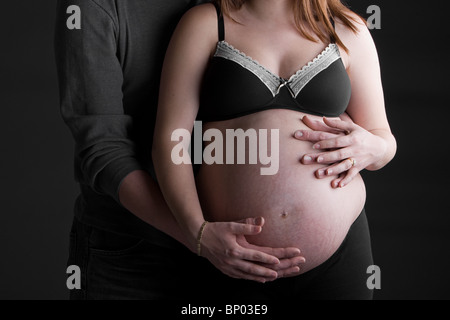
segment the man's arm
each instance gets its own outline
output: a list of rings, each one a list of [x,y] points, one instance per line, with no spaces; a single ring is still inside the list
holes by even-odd
[[[88,185],[98,193],[108,195],[118,200],[118,188],[124,177],[134,170],[139,170],[143,168],[136,159],[135,143],[128,137],[133,126],[133,120],[130,115],[125,115],[122,102],[123,73],[116,54],[117,49],[116,36],[118,30],[116,23],[108,13],[93,0],[59,0],[57,7],[57,19],[55,33],[55,49],[60,88],[60,94],[61,114],[65,122],[70,129],[75,141],[75,156],[79,165],[76,169],[79,182]],[[81,29],[70,30],[66,25],[66,19],[70,16],[65,12],[70,5],[77,5],[81,10]]]
[[[164,201],[157,185],[136,158],[135,142],[129,137],[133,127],[133,119],[124,113],[122,99],[123,71],[117,56],[117,42],[118,26],[112,15],[92,0],[58,0],[55,40],[55,48],[60,87],[61,113],[64,120],[70,129],[75,141],[75,155],[79,165],[76,169],[79,182],[88,185],[98,193],[110,196],[139,218],[186,245],[176,222]],[[69,16],[66,11],[70,5],[77,5],[81,11],[81,29],[70,30],[66,25],[66,21]]]
[[[187,247],[193,252],[197,249],[191,246],[187,240],[174,217],[170,211],[160,191],[159,187],[147,172],[141,170],[137,170],[129,174],[123,181],[119,190],[119,197],[123,206],[133,213],[139,218],[149,224],[164,232]]]

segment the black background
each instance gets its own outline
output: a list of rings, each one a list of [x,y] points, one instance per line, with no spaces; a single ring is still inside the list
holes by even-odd
[[[446,197],[450,197],[447,160],[449,116],[448,95],[448,81],[444,76],[449,70],[446,42],[450,35],[444,3],[428,5],[423,1],[353,0],[348,2],[355,11],[367,18],[366,8],[373,3],[381,7],[381,30],[371,31],[379,51],[389,119],[398,143],[398,152],[395,160],[380,172],[363,172],[368,191],[367,210],[371,228],[375,262],[381,269],[382,289],[375,292],[375,299],[450,299],[450,264],[449,249],[450,220]],[[73,178],[72,158],[73,142],[69,131],[64,125],[59,112],[57,83],[53,47],[55,0],[23,0],[19,1],[3,1],[0,7],[0,169],[0,299],[65,299],[69,296],[66,287],[66,265],[69,231],[77,188]]]

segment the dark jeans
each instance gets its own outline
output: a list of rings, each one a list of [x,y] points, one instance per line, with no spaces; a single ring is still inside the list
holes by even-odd
[[[75,218],[73,222],[70,238],[70,248],[68,265],[78,265],[81,270],[81,290],[70,290],[70,299],[107,300],[127,299],[144,300],[177,299],[184,299],[191,294],[192,282],[197,276],[199,268],[192,263],[205,264],[206,260],[198,257],[174,240],[166,236],[156,235],[154,241],[141,239],[105,231],[85,225]]]
[[[270,283],[262,284],[244,280],[231,279],[213,267],[206,259],[198,257],[169,237],[156,237],[154,241],[120,235],[90,227],[75,219],[72,227],[70,253],[68,264],[80,266],[81,271],[81,290],[71,290],[70,299],[134,299],[157,300],[168,299],[229,301],[233,299],[317,299],[321,300],[340,299],[372,299],[372,291],[367,288],[366,283],[369,276],[366,272],[368,267],[373,264],[369,231],[366,216],[364,210],[351,227],[346,238],[332,257],[316,268],[296,277],[280,279]]]

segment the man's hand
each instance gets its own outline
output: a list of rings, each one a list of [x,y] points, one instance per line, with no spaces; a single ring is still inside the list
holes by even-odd
[[[267,264],[262,266],[272,269],[277,272],[277,278],[287,277],[291,277],[296,276],[300,274],[301,267],[306,261],[305,257],[302,256],[300,249],[294,247],[282,248],[262,247],[250,244],[244,236],[239,236],[237,240],[240,245],[245,248],[250,249],[257,250],[276,257],[280,260],[278,264]],[[239,222],[244,223],[257,225],[264,226],[264,218],[258,218],[254,219],[250,218]]]
[[[202,255],[206,258],[218,269],[225,274],[233,278],[251,280],[263,283],[277,279],[279,277],[285,277],[298,275],[300,270],[300,265],[305,262],[305,258],[300,256],[300,250],[297,248],[278,248],[262,247],[249,244],[245,238],[248,235],[256,235],[260,233],[264,224],[264,218],[257,218],[255,219],[245,219],[245,223],[241,222],[220,222],[210,223],[205,227],[202,240]]]

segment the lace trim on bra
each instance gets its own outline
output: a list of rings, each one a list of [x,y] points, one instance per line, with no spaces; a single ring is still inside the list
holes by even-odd
[[[288,86],[294,98],[296,98],[303,88],[318,74],[329,67],[332,63],[341,58],[338,46],[333,43],[329,44],[319,55],[299,70],[287,80],[284,79],[274,74],[258,62],[237,49],[225,41],[218,42],[216,51],[213,57],[218,57],[233,61],[254,74],[263,82],[270,91],[274,97],[278,94],[282,86]]]
[[[278,88],[280,84],[280,78],[276,76],[271,72],[255,60],[248,56],[244,53],[235,48],[231,45],[225,41],[220,41],[217,46],[217,49],[214,57],[218,57],[233,61],[254,74],[265,84],[275,97]]]

